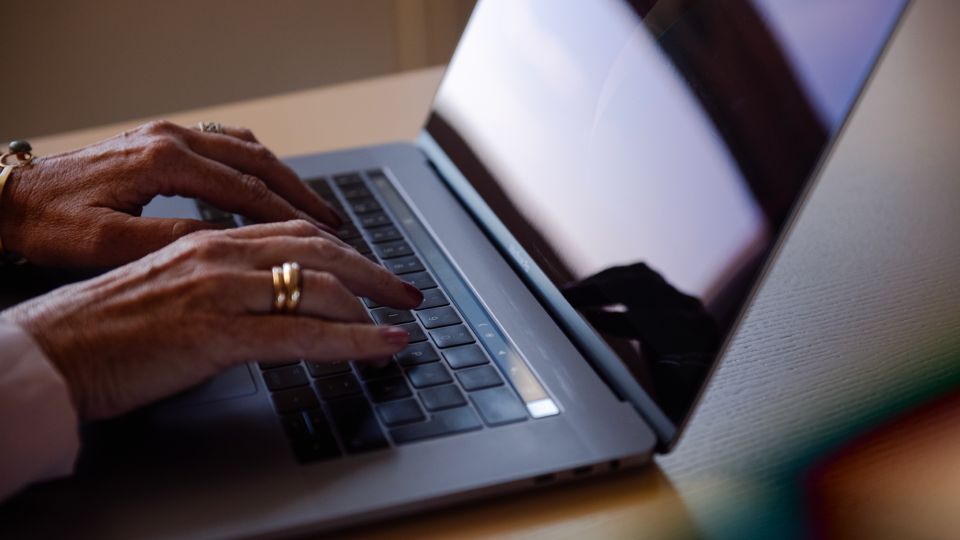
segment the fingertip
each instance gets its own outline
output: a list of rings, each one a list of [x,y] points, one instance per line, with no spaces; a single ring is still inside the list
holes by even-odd
[[[405,291],[411,302],[415,302],[413,307],[417,307],[423,303],[424,297],[423,293],[417,287],[410,283],[401,281],[402,285]]]
[[[394,348],[398,351],[403,349],[409,343],[409,334],[406,329],[394,326],[383,326],[379,328],[380,336],[384,342]]]

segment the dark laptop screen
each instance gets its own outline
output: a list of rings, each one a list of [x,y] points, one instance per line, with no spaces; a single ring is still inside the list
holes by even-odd
[[[812,171],[850,107],[906,0],[633,0],[482,0],[476,9],[437,96],[427,130],[552,283],[629,370],[676,427],[686,417],[773,244]]]

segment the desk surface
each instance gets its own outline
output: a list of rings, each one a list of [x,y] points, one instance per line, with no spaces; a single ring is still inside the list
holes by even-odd
[[[341,533],[337,538],[593,538],[677,538],[699,533],[712,538],[788,537],[802,535],[804,479],[810,467],[857,433],[960,384],[960,102],[960,63],[954,61],[960,53],[960,3],[943,0],[916,0],[821,175],[818,184],[676,450],[643,470],[408,518]],[[284,156],[413,138],[422,123],[443,70],[438,68],[172,115],[168,119],[185,124],[210,121],[250,126],[265,144]],[[42,155],[92,142],[138,124],[133,122],[37,139],[33,147]]]

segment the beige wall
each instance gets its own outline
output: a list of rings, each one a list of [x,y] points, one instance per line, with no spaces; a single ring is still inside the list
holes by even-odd
[[[0,48],[6,57],[4,77],[0,78],[0,141],[37,136],[135,118],[154,116],[191,108],[292,91],[447,62],[476,0],[165,0],[157,3],[138,0],[52,0],[43,2],[22,2],[0,33]]]

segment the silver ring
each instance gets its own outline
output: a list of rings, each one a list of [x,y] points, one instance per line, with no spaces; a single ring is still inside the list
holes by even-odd
[[[222,134],[224,133],[222,125],[218,123],[210,122],[199,122],[199,127],[201,132],[205,132]]]

